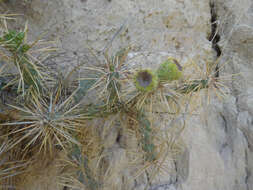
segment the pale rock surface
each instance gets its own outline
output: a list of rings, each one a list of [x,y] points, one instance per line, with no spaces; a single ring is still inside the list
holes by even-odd
[[[89,46],[93,48],[96,53],[101,53],[122,25],[122,30],[112,43],[111,53],[120,48],[131,46],[132,50],[129,54],[129,65],[140,67],[154,67],[169,56],[177,58],[182,65],[193,61],[201,65],[207,60],[216,59],[211,43],[208,39],[211,32],[211,18],[209,0],[109,0],[84,0],[76,1],[60,0],[48,1],[33,0],[26,5],[16,5],[17,1],[11,1],[10,7],[18,13],[23,13],[28,21],[33,40],[46,30],[48,39],[59,39],[59,44],[69,58],[68,60],[58,60],[57,64],[63,64],[68,67],[78,64],[80,59],[93,60],[87,56]],[[221,102],[217,98],[212,97],[210,103],[203,106],[196,115],[189,118],[187,126],[182,135],[185,146],[184,151],[172,165],[172,172],[166,176],[158,176],[147,189],[152,190],[253,190],[253,115],[253,63],[253,5],[251,0],[212,0],[217,16],[218,30],[222,54],[219,60],[222,64],[227,63],[221,72],[221,76],[230,73],[242,73],[227,84],[232,93]],[[149,182],[146,176],[134,181],[128,180],[128,184],[124,186],[121,180],[129,178],[127,170],[117,177],[115,189],[138,190],[144,190]],[[126,153],[124,149],[110,145],[112,157],[111,164],[116,164],[119,168]],[[31,184],[30,189],[45,189],[45,183],[42,187],[39,180]],[[47,189],[57,189],[52,183],[52,179],[46,185]],[[115,140],[115,136],[109,137]]]
[[[223,53],[221,62],[227,62],[227,63],[224,69],[232,74],[240,73],[240,75],[233,77],[233,82],[229,84],[232,90],[233,98],[225,103],[222,113],[224,115],[225,127],[227,124],[227,136],[229,141],[227,141],[228,147],[230,148],[231,156],[226,155],[234,164],[227,167],[229,173],[234,170],[236,178],[231,183],[231,189],[244,189],[248,190],[253,189],[252,163],[253,163],[252,145],[253,141],[252,136],[253,124],[252,120],[253,116],[253,103],[252,105],[253,97],[253,74],[252,76],[253,68],[253,58],[252,54],[253,46],[253,21],[253,2],[249,0],[235,1],[224,1],[218,0],[213,2],[220,21],[218,28],[221,39],[219,43]],[[243,142],[243,138],[246,144],[238,149],[239,144]],[[241,153],[235,151],[236,147]]]

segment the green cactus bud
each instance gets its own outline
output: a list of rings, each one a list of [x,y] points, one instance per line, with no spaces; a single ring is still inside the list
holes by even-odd
[[[180,79],[182,76],[182,68],[180,64],[174,59],[173,58],[169,58],[169,59],[162,63],[159,67],[157,71],[157,74],[158,78],[162,81],[171,81]]]
[[[136,73],[134,79],[135,85],[138,90],[145,92],[150,92],[156,89],[158,85],[158,76],[150,70],[148,69],[144,69],[146,70],[141,70]]]

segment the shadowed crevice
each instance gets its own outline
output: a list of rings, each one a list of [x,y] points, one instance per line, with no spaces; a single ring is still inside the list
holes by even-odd
[[[208,36],[208,40],[212,42],[212,47],[216,53],[216,59],[217,59],[221,56],[222,52],[220,47],[219,47],[218,43],[220,40],[220,36],[218,32],[218,17],[216,11],[215,3],[214,0],[210,0],[210,4],[211,22],[211,33],[209,37]],[[217,64],[215,68],[215,77],[218,78],[219,76],[219,64]]]

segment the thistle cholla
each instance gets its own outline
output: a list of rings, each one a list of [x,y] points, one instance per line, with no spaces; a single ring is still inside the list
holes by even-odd
[[[158,76],[150,70],[148,69],[144,69],[146,70],[141,70],[136,73],[134,79],[135,85],[138,90],[145,92],[150,92],[156,89],[158,85]]]
[[[175,59],[171,58],[169,58],[169,59],[162,63],[159,67],[156,73],[159,79],[159,80],[164,81],[171,81],[180,79],[182,76],[182,67]]]

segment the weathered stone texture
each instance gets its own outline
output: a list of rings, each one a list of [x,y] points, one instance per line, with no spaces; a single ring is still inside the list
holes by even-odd
[[[78,1],[60,0],[49,1],[33,0],[30,4],[17,6],[9,5],[17,12],[24,13],[30,27],[30,32],[33,38],[46,31],[47,39],[58,39],[61,48],[71,56],[76,62],[72,60],[73,64],[77,64],[77,57],[83,58],[89,46],[99,53],[105,48],[119,28],[122,27],[120,34],[116,36],[110,49],[111,53],[120,48],[131,46],[132,50],[129,54],[129,62],[130,66],[155,67],[169,56],[177,58],[183,65],[193,61],[201,65],[207,60],[216,59],[212,44],[208,39],[211,32],[211,17],[209,0],[95,0],[82,0]],[[158,177],[150,186],[149,190],[248,190],[253,189],[253,100],[253,6],[252,0],[211,0],[217,17],[217,33],[220,37],[219,45],[223,54],[219,59],[221,67],[220,75],[225,76],[229,74],[241,74],[231,77],[227,83],[232,93],[221,102],[212,96],[210,104],[201,108],[198,115],[192,116],[187,122],[187,127],[181,136],[186,146],[185,150],[173,165],[171,175]],[[144,190],[148,182],[146,177],[127,183],[128,186],[122,186],[122,179],[129,179],[127,171],[117,178],[115,189],[119,188],[129,190]],[[120,165],[126,150],[119,148],[113,148],[112,154],[113,158],[112,164]],[[38,189],[39,185],[34,182],[30,189]],[[49,183],[46,188],[50,189]]]

